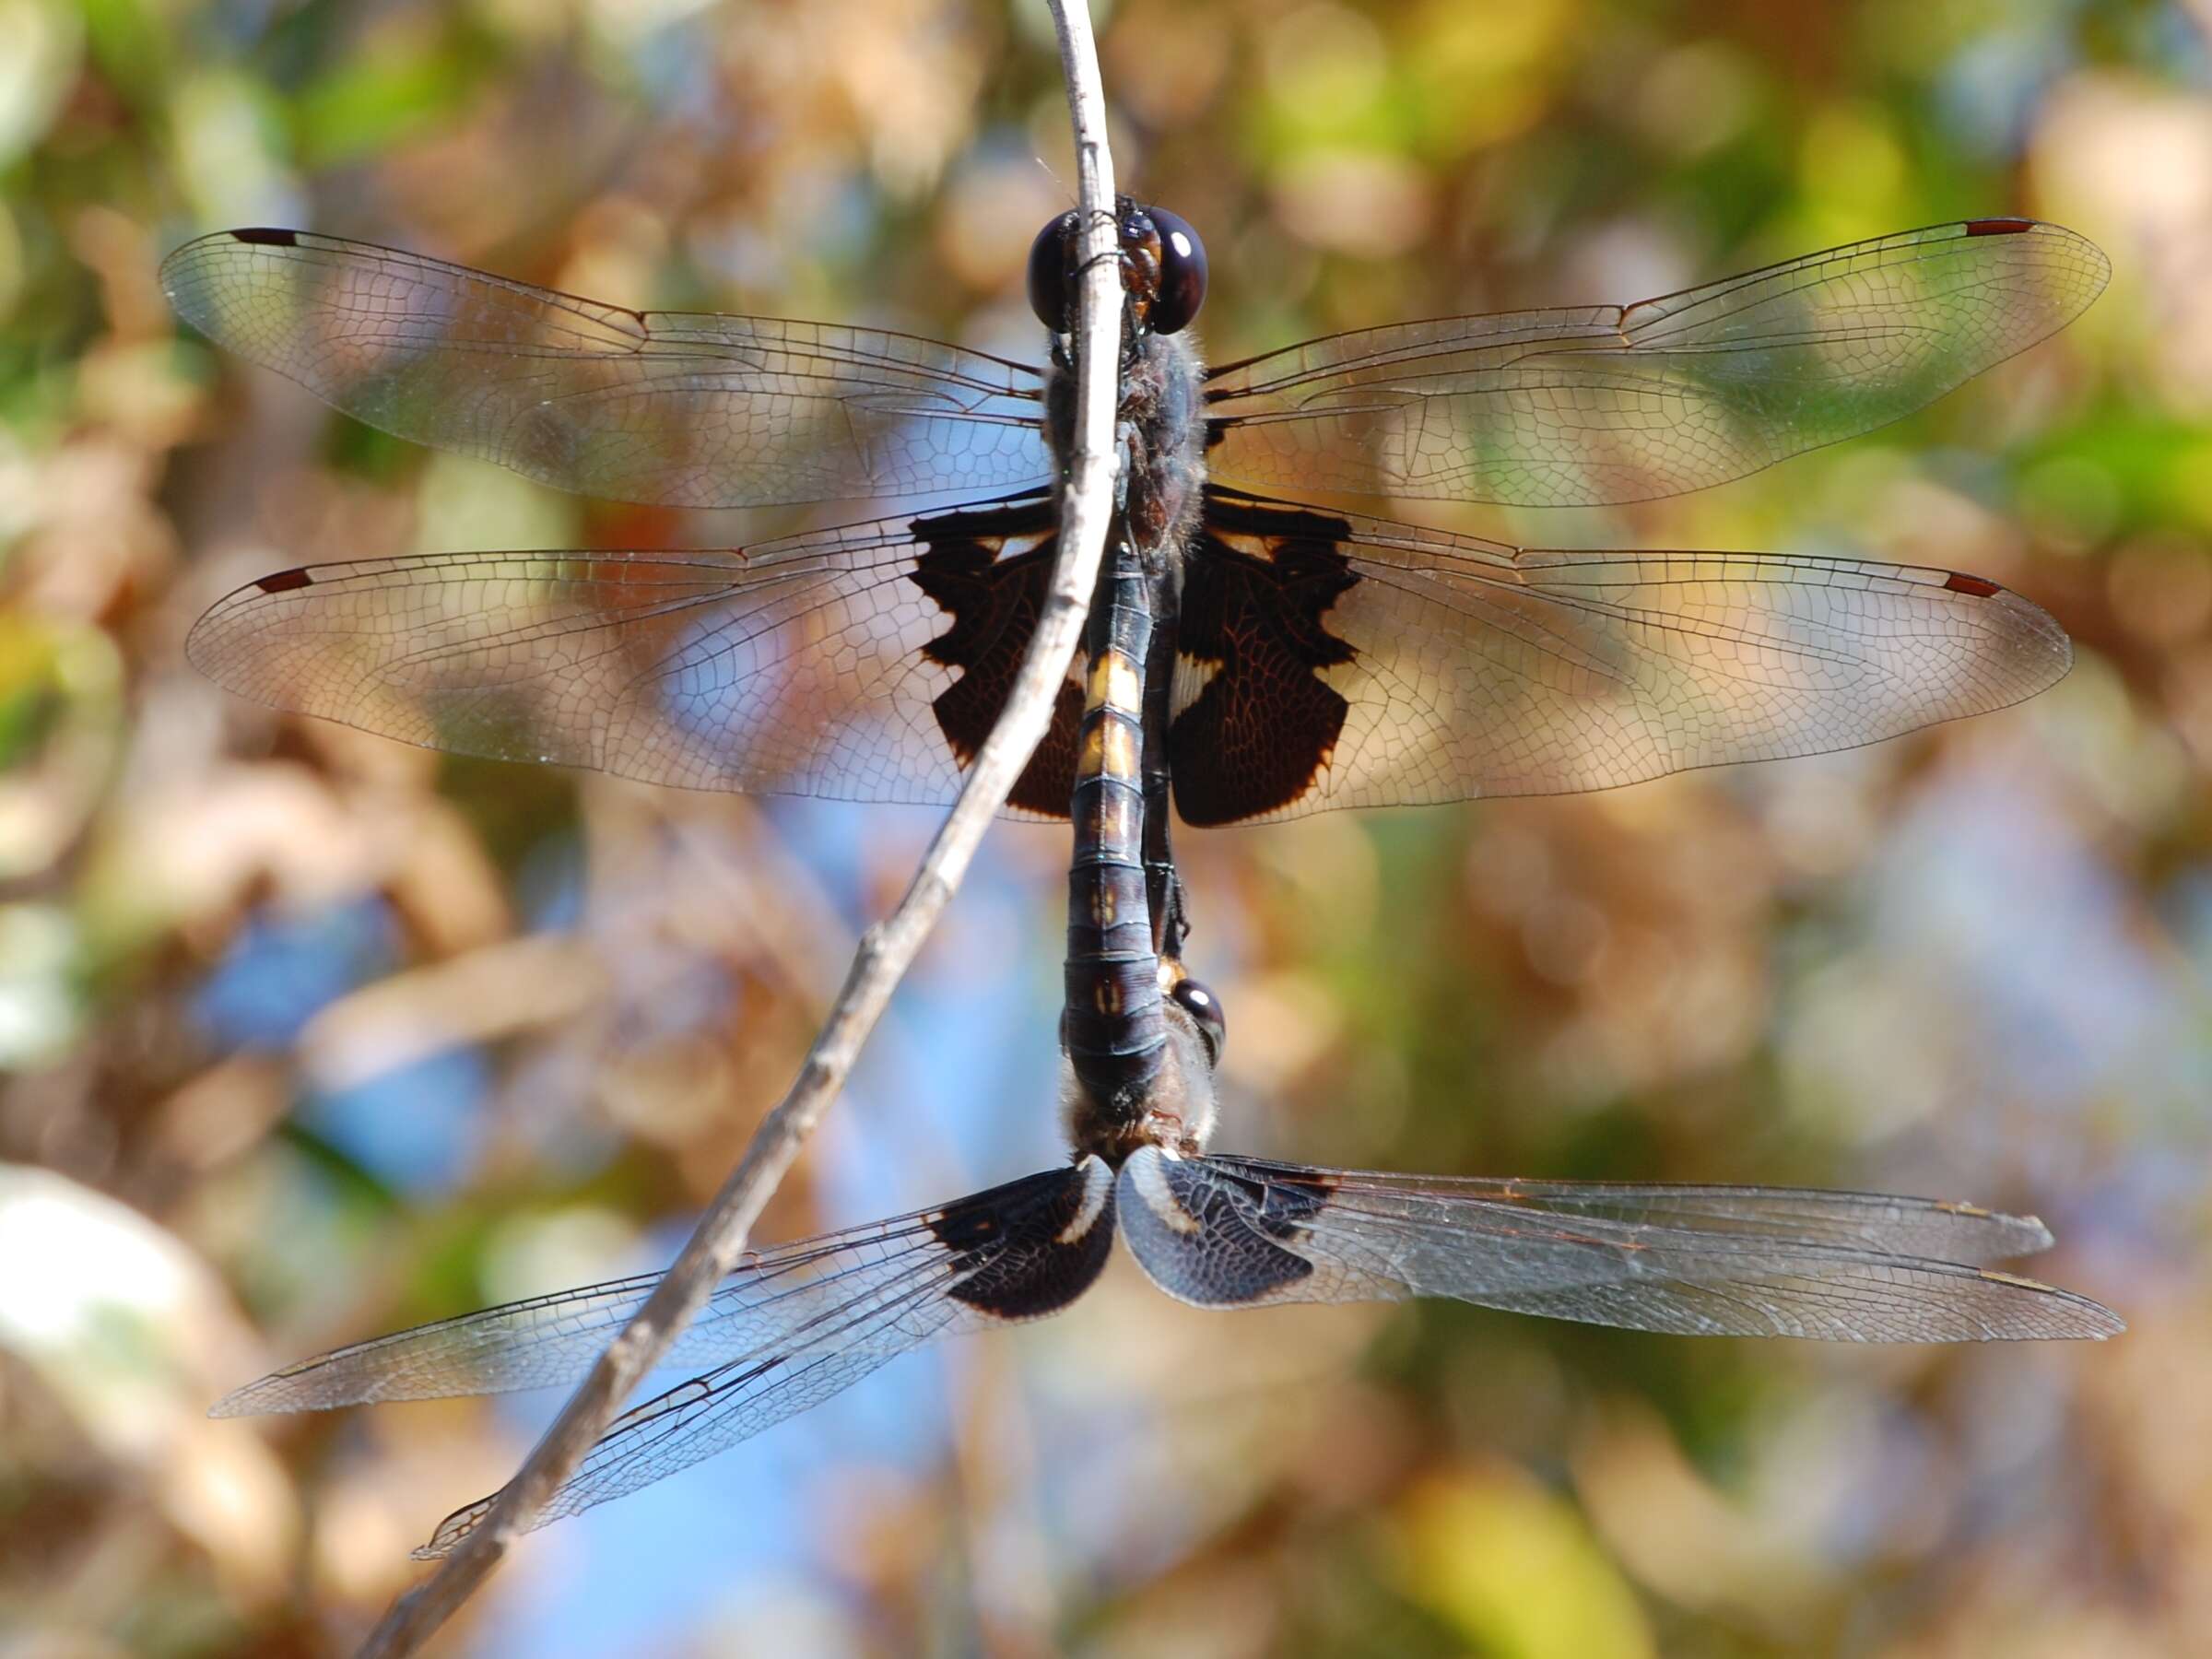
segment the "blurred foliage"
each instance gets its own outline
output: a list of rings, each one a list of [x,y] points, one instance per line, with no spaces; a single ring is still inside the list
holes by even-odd
[[[895,1367],[848,1399],[673,1483],[533,1538],[451,1642],[486,1652],[1642,1655],[2155,1655],[2212,1647],[2212,1269],[2204,1204],[2212,1061],[2212,7],[2124,0],[1884,0],[1797,7],[1705,0],[1124,0],[1101,22],[1122,178],[1206,231],[1216,276],[1205,337],[1223,359],[1332,328],[1453,312],[1647,295],[1835,241],[1964,214],[2039,213],[2089,233],[2113,256],[2112,289],[2069,334],[1901,426],[1704,496],[1595,513],[1407,515],[1547,542],[1856,551],[1984,572],[2047,605],[2080,642],[2074,676],[2024,709],[1869,751],[1614,793],[1184,837],[1200,925],[1191,958],[1230,1010],[1229,1146],[1405,1171],[1808,1182],[1962,1194],[2046,1216],[2065,1245],[2040,1271],[2121,1306],[2135,1328],[2105,1348],[1928,1354],[1661,1340],[1434,1307],[1198,1315],[1122,1272],[1054,1325]],[[465,1401],[268,1424],[204,1421],[206,1402],[273,1363],[427,1317],[657,1262],[791,1073],[857,930],[897,890],[926,817],[689,796],[429,756],[235,704],[183,666],[184,629],[237,581],[300,560],[449,546],[725,544],[760,523],[581,502],[361,431],[176,331],[153,275],[168,247],[221,224],[289,223],[409,246],[605,299],[874,322],[1031,356],[1020,262],[1072,172],[1043,11],[916,0],[0,1],[0,1644],[12,1653],[341,1652],[410,1573],[404,1553],[446,1509],[496,1485],[529,1438],[527,1414]],[[849,1100],[761,1230],[780,1238],[928,1202],[1048,1160],[1062,836],[1007,828],[909,988]]]

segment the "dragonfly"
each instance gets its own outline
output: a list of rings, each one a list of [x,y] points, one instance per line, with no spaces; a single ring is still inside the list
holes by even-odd
[[[1528,548],[1286,500],[1269,491],[1544,507],[1630,502],[1713,486],[1895,420],[2064,327],[2103,289],[2107,259],[2076,232],[2023,218],[1971,218],[1860,241],[1653,300],[1371,326],[1207,368],[1192,330],[1209,276],[1204,242],[1181,216],[1123,198],[1116,210],[1126,306],[1118,429],[1124,519],[1147,569],[1155,660],[1141,662],[1150,883],[1161,945],[1176,942],[1166,796],[1190,826],[1271,821],[1329,807],[1397,806],[1614,787],[1687,769],[1831,751],[2021,700],[2067,671],[2071,646],[2046,613],[1989,580],[1942,569],[1801,554]],[[662,784],[912,804],[949,802],[1002,706],[1048,584],[1071,402],[1067,215],[1045,227],[1030,253],[1029,290],[1051,349],[1038,365],[882,329],[761,317],[623,309],[406,253],[294,229],[227,229],[184,244],[161,267],[174,308],[208,337],[377,429],[591,496],[694,510],[909,497],[980,499],[724,548],[466,552],[349,559],[274,571],[223,597],[191,632],[190,660],[244,698],[460,754],[592,768]],[[1088,646],[1072,655],[1049,732],[1009,795],[1016,815],[1070,814]]]
[[[1696,488],[1896,417],[2063,324],[2102,286],[2103,257],[2071,232],[2023,219],[1974,220],[1859,244],[1654,302],[1366,330],[1207,372],[1186,335],[1206,287],[1204,246],[1177,216],[1123,201],[1118,509],[1083,645],[1012,806],[1073,820],[1061,1094],[1070,1162],[953,1204],[748,1255],[671,1351],[701,1373],[618,1418],[535,1524],[622,1495],[742,1441],[935,1337],[1059,1313],[1097,1281],[1117,1237],[1167,1293],[1211,1308],[1430,1297],[1654,1332],[1917,1342],[2110,1336],[2122,1324],[2098,1302],[1990,1266],[2051,1243],[2040,1222],[1962,1204],[1816,1190],[1453,1180],[1320,1169],[1211,1153],[1223,1008],[1182,966],[1186,909],[1165,825],[1243,821],[1321,807],[1605,786],[1691,766],[1836,747],[2017,700],[2065,672],[2066,637],[2041,610],[1983,578],[1912,567],[1779,555],[1534,552],[1259,496],[1221,479],[1293,472],[1314,488],[1567,502]],[[949,793],[1001,705],[1050,567],[1072,383],[1073,218],[1039,233],[1030,296],[1052,339],[1046,371],[873,330],[615,311],[449,266],[294,231],[229,231],[186,245],[164,265],[169,292],[188,319],[367,420],[577,487],[690,506],[748,504],[759,492],[1009,484],[1041,465],[1045,481],[988,503],[812,533],[725,554],[499,553],[298,567],[239,589],[194,630],[193,658],[222,683],[267,701],[465,753],[588,763],[661,782],[931,800]],[[500,1391],[573,1382],[652,1288],[629,1278],[445,1321],[291,1366],[221,1401],[223,1415]],[[489,1499],[451,1515],[420,1553],[444,1554],[481,1522]]]
[[[1198,980],[1181,976],[1171,997],[1177,1127],[1117,1159],[1112,1146],[939,1206],[747,1253],[665,1357],[663,1365],[697,1373],[618,1416],[527,1526],[535,1527],[634,1491],[721,1453],[846,1389],[898,1357],[942,1338],[1034,1322],[1064,1312],[1099,1281],[1118,1239],[1155,1285],[1177,1300],[1208,1309],[1442,1298],[1512,1312],[1654,1333],[1907,1343],[2107,1338],[2125,1327],[2099,1302],[1989,1265],[2048,1248],[2053,1237],[2039,1220],[1955,1202],[1809,1188],[1434,1178],[1327,1169],[1204,1150],[1211,1122],[1189,1116],[1191,1101],[1207,1100],[1225,1030],[1220,1003]],[[340,1348],[276,1371],[226,1396],[213,1414],[229,1417],[573,1385],[654,1289],[656,1277],[638,1276],[512,1302]],[[454,1511],[414,1554],[434,1559],[457,1547],[490,1511],[497,1494]]]
[[[1075,884],[1113,861],[1100,842],[1140,818],[1145,892],[1103,891],[1100,915],[1150,917],[1150,949],[1071,956],[1068,1044],[1098,1094],[1144,1095],[1164,1053],[1159,965],[1178,959],[1187,922],[1171,845],[1171,806],[1189,825],[1251,823],[1322,810],[1595,789],[1708,765],[1835,750],[2020,701],[2067,673],[2071,641],[2042,609],[1978,574],[1794,553],[1546,551],[1261,495],[1263,488],[1561,507],[1688,492],[1895,419],[2064,326],[2100,293],[2112,266],[2085,237],[2035,219],[1968,219],[1857,242],[1654,300],[1369,327],[1206,370],[1192,332],[1208,284],[1205,243],[1181,214],[1121,197],[1117,519],[1085,637],[1007,809],[1076,820]],[[206,676],[255,701],[465,755],[592,767],[654,783],[914,803],[949,802],[1006,700],[1050,582],[1073,414],[1073,212],[1041,227],[1029,257],[1029,297],[1050,344],[1041,368],[867,326],[618,308],[436,260],[300,230],[224,230],[185,244],[160,265],[171,305],[203,333],[382,431],[494,462],[561,489],[689,509],[995,490],[996,498],[722,548],[437,553],[295,566],[236,588],[194,625],[185,649]],[[1089,737],[1146,757],[1135,793],[1078,768],[1100,698],[1111,712]]]

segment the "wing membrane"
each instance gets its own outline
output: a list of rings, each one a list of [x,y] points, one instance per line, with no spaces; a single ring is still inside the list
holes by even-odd
[[[746,1255],[665,1358],[665,1366],[710,1364],[712,1369],[620,1416],[532,1524],[533,1527],[634,1490],[733,1445],[838,1393],[900,1354],[944,1335],[1048,1316],[1065,1307],[1094,1282],[1112,1247],[1113,1176],[1094,1158],[930,1209]],[[498,1393],[576,1382],[658,1282],[642,1276],[513,1303],[349,1347],[281,1371],[225,1397],[216,1416],[318,1409],[367,1402]],[[450,1515],[418,1556],[443,1555],[490,1509],[488,1498]]]
[[[2102,291],[2110,265],[2096,246],[2063,228],[2022,219],[1956,222],[1852,244],[1635,305],[1525,312],[1412,323],[1328,336],[1214,371],[1207,394],[1219,439],[1208,460],[1218,477],[1255,488],[1487,500],[1538,507],[1630,501],[1709,487],[1895,420],[2063,327]]]
[[[946,1282],[917,1277],[865,1300],[857,1298],[827,1314],[808,1334],[815,1340],[715,1368],[618,1416],[529,1524],[533,1529],[635,1491],[725,1450],[842,1392],[898,1355],[946,1335],[977,1326],[945,1295]],[[467,1504],[441,1521],[428,1542],[412,1552],[418,1559],[439,1559],[453,1550],[483,1520],[498,1499],[495,1493]]]
[[[695,509],[1031,487],[1050,477],[1033,369],[947,345],[875,329],[711,313],[628,311],[395,251],[299,231],[236,230],[205,236],[177,250],[162,265],[162,284],[178,312],[216,342],[295,381],[354,418],[409,441],[489,460],[565,491]]]
[[[326,1409],[361,1404],[490,1394],[574,1383],[645,1301],[660,1276],[641,1275],[510,1303],[359,1343],[292,1365],[224,1396],[211,1415],[228,1417]],[[747,1254],[664,1358],[666,1369],[729,1364],[778,1342],[803,1347],[852,1314],[915,1286],[940,1286],[949,1268],[935,1229],[946,1211],[924,1211]]]
[[[1194,824],[1324,809],[1604,789],[1701,766],[1825,753],[2007,706],[2056,682],[2072,663],[2067,636],[2040,607],[1983,579],[1927,568],[1792,554],[1528,550],[1382,521],[1216,494],[1189,565],[1171,751],[1179,806]]]
[[[435,554],[305,567],[257,580],[220,600],[195,626],[186,646],[193,664],[226,688],[273,707],[334,720],[410,743],[483,758],[583,766],[661,784],[910,803],[948,802],[1002,703],[1053,559],[1049,506],[1033,500],[1008,507],[865,523],[788,537],[740,551],[580,551]],[[1018,810],[1065,815],[1076,706],[1067,707],[1039,758],[1040,778],[1016,793]]]
[[[1844,1190],[1711,1184],[1550,1182],[1518,1179],[1395,1176],[1294,1165],[1240,1156],[1218,1156],[1212,1160],[1256,1179],[1337,1181],[1352,1190],[1367,1186],[1504,1206],[1563,1218],[1579,1217],[1628,1228],[1660,1227],[1712,1236],[1780,1237],[1971,1265],[1985,1265],[2041,1253],[2054,1241],[2041,1218],[1996,1212],[1971,1203]]]
[[[1147,1271],[1169,1293],[1205,1306],[1448,1297],[1488,1307],[1632,1329],[1688,1335],[1783,1335],[1828,1340],[1931,1342],[2105,1337],[2124,1328],[2117,1316],[2089,1299],[1971,1264],[1977,1259],[2048,1241],[2040,1222],[1916,1201],[1790,1190],[1448,1182],[1222,1158],[1175,1160],[1149,1148],[1128,1160],[1120,1178],[1121,1229]],[[1957,1249],[1966,1262],[1914,1253],[1930,1245]]]

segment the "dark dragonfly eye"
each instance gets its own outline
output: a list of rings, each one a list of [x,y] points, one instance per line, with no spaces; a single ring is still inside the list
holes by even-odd
[[[1071,324],[1069,308],[1074,295],[1070,279],[1073,261],[1072,241],[1078,218],[1072,210],[1047,223],[1035,238],[1029,256],[1027,278],[1030,303],[1041,323],[1055,334],[1067,332]]]
[[[1219,1000],[1203,982],[1186,977],[1178,982],[1171,993],[1171,1000],[1192,1018],[1206,1046],[1209,1063],[1217,1065],[1226,1041],[1225,1014]]]
[[[1155,206],[1145,209],[1159,240],[1158,288],[1147,321],[1153,333],[1163,335],[1175,334],[1193,323],[1205,300],[1208,275],[1207,257],[1202,241],[1189,222],[1172,212]]]
[[[1144,329],[1161,335],[1179,332],[1194,320],[1205,300],[1208,269],[1204,245],[1188,221],[1166,209],[1128,206],[1122,216],[1119,236],[1124,284]],[[1055,333],[1066,333],[1072,326],[1077,213],[1066,213],[1048,223],[1034,239],[1029,258],[1027,276],[1030,303],[1040,321]]]

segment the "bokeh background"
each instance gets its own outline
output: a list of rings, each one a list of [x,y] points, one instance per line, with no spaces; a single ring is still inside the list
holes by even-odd
[[[2114,1345],[1938,1352],[1657,1339],[1430,1306],[1205,1315],[1165,1301],[1127,1265],[1057,1323],[900,1361],[846,1396],[684,1477],[530,1538],[441,1651],[541,1654],[1877,1655],[2158,1656],[2212,1651],[2212,1280],[2205,1197],[2212,1134],[2212,8],[2109,0],[1897,0],[1783,7],[1724,0],[1124,0],[1100,19],[1122,178],[1206,230],[1216,280],[1202,331],[1223,359],[1333,328],[1462,311],[1639,297],[1844,240],[1961,215],[2028,211],[2077,227],[2112,253],[2112,290],[2071,332],[1901,426],[1689,500],[1572,515],[1408,509],[1430,522],[1549,543],[1769,547],[1924,560],[1996,577],[2054,610],[2080,645],[2071,678],[2025,708],[1843,757],[1712,772],[1593,797],[1361,816],[1183,837],[1198,922],[1190,959],[1230,1011],[1226,1147],[1408,1171],[1822,1182],[1960,1195],[2042,1214],[2063,1242],[2036,1270],[2117,1304],[2134,1329]],[[789,1076],[861,927],[896,894],[933,819],[920,811],[701,797],[430,755],[242,706],[181,660],[189,621],[236,581],[297,561],[427,547],[734,543],[791,515],[674,515],[581,501],[371,435],[177,330],[154,279],[168,247],[224,224],[294,224],[409,246],[606,299],[874,322],[1032,356],[1020,261],[1072,176],[1050,31],[1033,1],[0,0],[0,1648],[11,1654],[341,1652],[414,1573],[406,1548],[512,1466],[554,1402],[423,1404],[276,1422],[207,1422],[206,1403],[275,1363],[426,1318],[660,1264]],[[1004,826],[761,1236],[781,1239],[929,1203],[1055,1160],[1052,1088],[1065,832]]]

